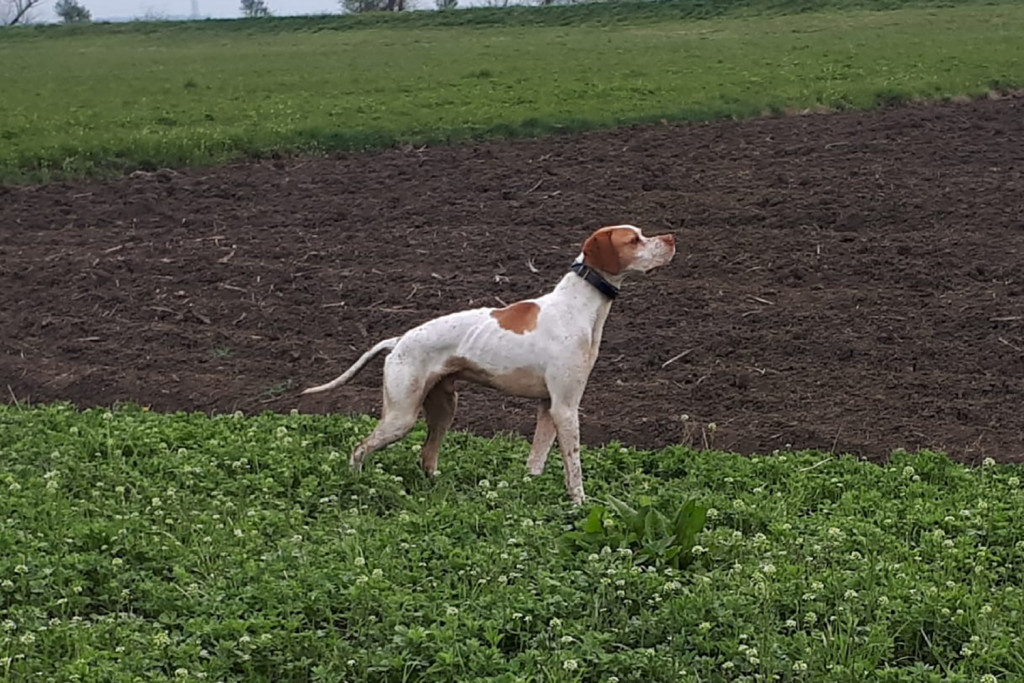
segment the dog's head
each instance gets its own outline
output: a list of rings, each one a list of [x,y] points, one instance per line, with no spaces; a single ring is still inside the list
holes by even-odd
[[[650,237],[644,236],[640,229],[631,225],[616,225],[602,228],[594,232],[584,243],[582,252],[584,264],[611,276],[619,276],[629,272],[646,272],[669,263],[675,255],[675,240],[673,235],[666,234]]]

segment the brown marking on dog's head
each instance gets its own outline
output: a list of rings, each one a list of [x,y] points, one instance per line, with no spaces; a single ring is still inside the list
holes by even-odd
[[[640,246],[642,238],[638,230],[630,226],[616,226],[598,229],[585,242],[583,246],[583,264],[611,275],[617,275],[630,266],[634,259],[636,250]]]
[[[498,323],[500,327],[513,333],[521,335],[536,329],[540,306],[530,301],[521,301],[504,308],[493,311],[491,315]]]

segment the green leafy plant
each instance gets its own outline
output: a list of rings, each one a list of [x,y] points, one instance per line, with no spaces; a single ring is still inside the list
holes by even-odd
[[[623,501],[607,495],[609,506],[622,520],[621,526],[608,517],[608,508],[601,505],[594,506],[586,517],[578,526],[578,530],[566,533],[562,540],[569,550],[591,552],[606,547],[625,547],[633,550],[637,563],[655,566],[667,566],[677,569],[685,568],[694,560],[692,551],[698,534],[703,530],[708,509],[691,500],[680,507],[670,518],[655,508],[650,498],[645,496],[641,497],[639,509],[635,509]]]
[[[534,478],[523,470],[531,446],[524,439],[448,434],[439,477],[427,482],[415,455],[426,428],[382,451],[358,475],[347,467],[348,452],[375,426],[372,418],[308,414],[163,414],[131,405],[80,412],[69,405],[0,405],[0,681],[368,681],[502,681],[693,683],[712,681],[853,682],[1024,681],[1019,642],[1024,602],[1023,465],[965,467],[938,453],[895,453],[884,465],[811,451],[750,457],[671,446],[655,453],[612,446],[583,450],[588,486],[602,502],[582,522],[574,553],[550,551],[565,539],[565,515],[583,516],[569,506],[558,466]],[[604,495],[629,490],[628,505]],[[688,552],[701,555],[682,571]]]

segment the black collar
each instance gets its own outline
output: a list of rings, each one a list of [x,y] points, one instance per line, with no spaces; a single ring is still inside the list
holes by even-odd
[[[612,284],[598,272],[592,269],[581,261],[571,264],[571,271],[575,273],[580,277],[593,286],[610,300],[614,300],[619,294],[619,288]]]

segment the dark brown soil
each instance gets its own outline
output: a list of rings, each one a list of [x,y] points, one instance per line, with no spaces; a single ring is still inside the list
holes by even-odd
[[[943,449],[963,461],[1024,459],[1024,98],[701,125],[656,126],[562,138],[247,164],[92,182],[0,189],[0,391],[21,401],[72,400],[84,406],[131,400],[162,410],[286,410],[378,412],[379,359],[350,385],[324,398],[298,399],[298,389],[333,378],[374,342],[444,312],[538,295],[561,278],[588,232],[607,223],[632,222],[651,232],[674,231],[680,254],[670,268],[628,282],[611,315],[580,418],[585,443],[617,441],[649,448],[684,442],[746,452],[808,447],[882,458],[895,447]],[[456,427],[485,434],[505,430],[532,431],[534,405],[478,388],[464,387]]]

